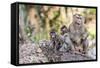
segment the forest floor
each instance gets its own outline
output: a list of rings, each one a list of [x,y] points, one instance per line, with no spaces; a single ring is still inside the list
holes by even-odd
[[[56,62],[69,61],[75,61],[88,60],[92,60],[92,58],[86,56],[79,53],[75,53],[65,52],[60,54],[59,52],[60,55],[56,54],[55,54],[52,52],[49,56],[49,58],[46,54],[45,56],[44,53],[42,49],[37,45],[33,43],[31,44],[32,43],[28,43],[26,44],[20,44],[19,47],[19,63],[21,64],[34,63],[41,63],[52,62]],[[51,59],[55,61],[50,61]],[[48,52],[47,53],[48,55]]]

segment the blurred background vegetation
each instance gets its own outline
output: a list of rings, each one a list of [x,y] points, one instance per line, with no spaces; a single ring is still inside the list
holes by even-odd
[[[38,44],[39,40],[48,39],[50,38],[49,35],[50,30],[53,28],[55,28],[58,34],[60,34],[60,29],[62,25],[66,25],[68,28],[71,23],[72,23],[73,19],[73,15],[77,13],[83,15],[86,19],[85,23],[85,27],[86,27],[89,33],[89,37],[87,38],[91,39],[95,39],[96,37],[96,9],[94,8],[86,8],[72,7],[52,6],[35,5],[28,5],[20,4],[19,7],[19,29],[20,27],[19,32],[19,37],[23,38],[23,40],[31,41],[33,42],[37,42]]]

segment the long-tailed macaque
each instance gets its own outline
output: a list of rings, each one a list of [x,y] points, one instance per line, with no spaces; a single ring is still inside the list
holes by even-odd
[[[69,35],[69,31],[67,27],[64,25],[61,27],[61,33],[64,43],[63,44],[65,45],[61,46],[65,48],[65,50],[69,51],[71,51],[69,50],[74,51],[74,46],[71,40]],[[64,50],[64,49],[63,48],[63,50]]]
[[[70,24],[69,29],[69,34],[72,41],[75,46],[82,46],[83,49],[82,50],[83,53],[86,53],[87,51],[88,45],[88,41],[87,36],[88,38],[88,33],[84,25],[85,21],[85,19],[82,15],[78,14],[74,14],[76,15],[73,15],[73,22]]]
[[[62,46],[63,42],[61,38],[57,33],[55,30],[56,29],[52,29],[50,32],[50,39],[55,52],[59,51],[60,47]]]

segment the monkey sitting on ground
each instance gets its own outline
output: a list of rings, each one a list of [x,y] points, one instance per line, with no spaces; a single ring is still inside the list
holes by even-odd
[[[55,30],[56,29],[52,29],[50,32],[50,39],[55,53],[57,53],[61,47],[63,43],[63,41],[60,36],[59,36]]]
[[[48,60],[50,60],[51,63],[51,61],[56,62],[60,61],[61,59],[62,52],[61,54],[60,49],[63,44],[63,40],[62,39],[57,33],[55,29],[51,29],[50,34],[50,39],[51,45],[50,43],[50,48],[52,48],[52,50],[51,52],[50,50],[51,54],[49,54],[50,56],[48,57],[52,58]],[[52,53],[52,52],[53,52],[54,53]]]
[[[82,15],[78,14],[74,14],[76,15],[73,15],[73,22],[70,24],[69,29],[69,34],[72,41],[75,47],[80,46],[82,47],[82,50],[81,51],[85,54],[86,54],[88,46],[88,41],[87,36],[88,38],[88,33],[84,25],[85,21],[85,19]],[[80,50],[79,49],[79,51],[80,51]]]
[[[62,46],[63,49],[61,50],[70,51],[74,51],[74,46],[70,38],[68,29],[64,24],[61,28],[61,35],[64,42]]]

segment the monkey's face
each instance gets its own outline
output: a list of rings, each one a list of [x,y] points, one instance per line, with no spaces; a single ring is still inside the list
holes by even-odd
[[[68,29],[64,28],[63,27],[62,32],[66,32],[66,30]]]
[[[75,14],[73,17],[73,19],[74,23],[80,26],[81,25],[84,23],[84,17],[79,14]]]
[[[66,26],[62,26],[61,29],[61,34],[64,34],[68,32],[68,30]]]
[[[56,38],[56,34],[57,36],[56,32],[50,32],[50,36],[52,39]]]

